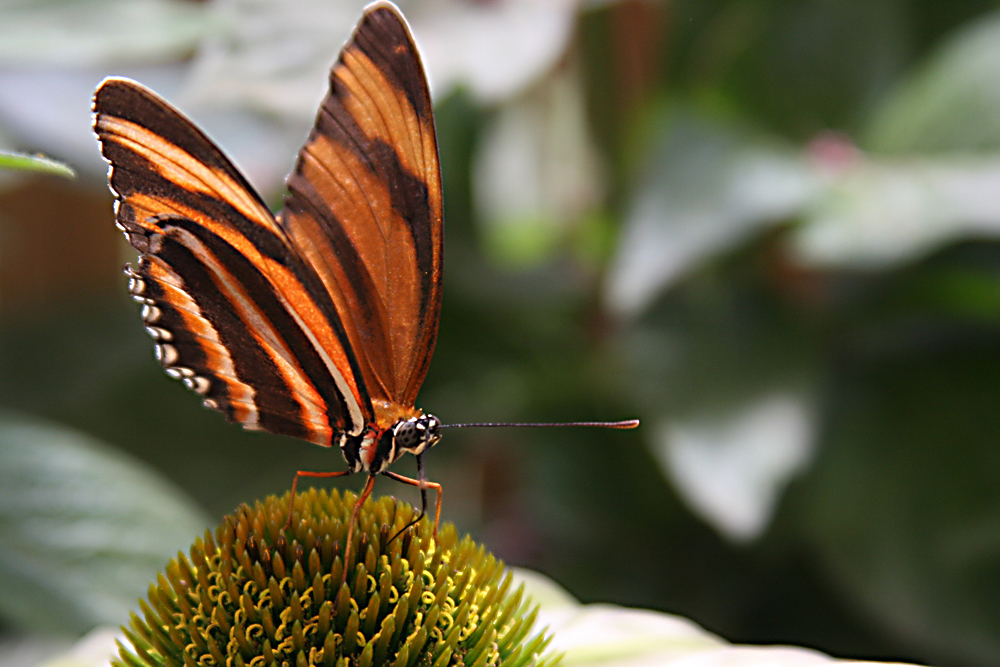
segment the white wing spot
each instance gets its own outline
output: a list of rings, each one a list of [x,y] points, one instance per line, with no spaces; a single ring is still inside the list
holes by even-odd
[[[179,356],[174,346],[165,344],[159,344],[155,346],[155,352],[157,360],[164,366],[173,366],[177,361]]]
[[[175,379],[182,380],[189,378],[195,377],[195,372],[188,368],[172,366],[174,367],[168,367],[164,369],[166,374]]]
[[[143,306],[141,313],[143,320],[147,323],[153,323],[157,321],[162,314],[160,308],[154,305],[147,305],[149,304]]]
[[[159,327],[146,326],[147,333],[155,340],[162,341],[169,341],[173,340],[173,335],[169,330]]]
[[[184,379],[184,383],[187,388],[203,395],[208,391],[211,385],[208,379],[200,376],[195,376],[193,377]]]

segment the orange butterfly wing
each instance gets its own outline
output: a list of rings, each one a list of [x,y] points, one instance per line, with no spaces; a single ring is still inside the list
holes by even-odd
[[[205,404],[250,429],[261,429],[329,445],[336,432],[359,433],[372,418],[371,406],[346,334],[321,280],[301,258],[263,202],[218,148],[185,117],[145,87],[128,79],[109,78],[94,93],[95,127],[104,157],[110,163],[109,184],[116,197],[116,221],[140,256],[137,267],[127,269],[134,298],[144,304],[143,317],[157,343],[157,356],[168,372],[205,397]]]
[[[377,3],[369,8],[331,71],[329,95],[322,102],[315,125],[288,180],[289,194],[278,220],[327,287],[357,355],[364,380],[383,426],[411,407],[426,374],[436,338],[440,310],[443,243],[441,182],[431,102],[424,72],[407,24],[391,4]]]

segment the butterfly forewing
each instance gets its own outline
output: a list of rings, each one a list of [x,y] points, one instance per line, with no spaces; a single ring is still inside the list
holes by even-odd
[[[109,180],[116,197],[116,220],[140,255],[138,264],[129,270],[133,295],[141,303],[148,330],[157,340],[157,355],[169,373],[205,397],[205,403],[246,427],[290,435],[328,446],[335,432],[359,433],[372,418],[372,409],[358,365],[330,294],[308,260],[304,260],[262,201],[218,148],[181,114],[146,88],[128,79],[107,79],[94,95],[95,127],[105,159],[111,164]]]
[[[411,407],[427,370],[436,337],[441,298],[440,285],[443,240],[440,174],[431,105],[424,72],[407,26],[393,6],[380,2],[370,7],[331,72],[329,92],[288,183],[290,193],[278,219],[300,251],[326,285],[355,350],[371,398]]]

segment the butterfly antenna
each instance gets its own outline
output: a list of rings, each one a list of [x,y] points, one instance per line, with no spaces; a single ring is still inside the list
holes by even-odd
[[[601,421],[569,422],[543,423],[524,423],[482,422],[476,423],[442,424],[439,428],[482,428],[505,427],[583,427],[616,429],[623,430],[637,428],[640,422],[637,418],[627,420],[607,422]]]

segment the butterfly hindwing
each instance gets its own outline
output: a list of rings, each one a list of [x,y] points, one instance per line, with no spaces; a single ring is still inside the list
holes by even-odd
[[[94,94],[95,127],[105,159],[110,163],[109,181],[116,196],[116,221],[140,256],[138,264],[129,270],[134,298],[143,303],[144,321],[157,342],[158,357],[170,373],[204,396],[206,404],[248,428],[287,434],[329,446],[336,432],[359,433],[372,418],[371,405],[350,342],[325,285],[298,252],[259,197],[217,147],[187,119],[144,86],[126,79],[110,78]]]
[[[411,407],[426,373],[436,338],[441,299],[440,283],[443,246],[441,183],[431,103],[423,68],[406,23],[390,3],[375,3],[368,10],[330,72],[330,92],[322,102],[316,122],[288,182],[290,192],[278,220],[327,287],[357,354],[371,398]]]

